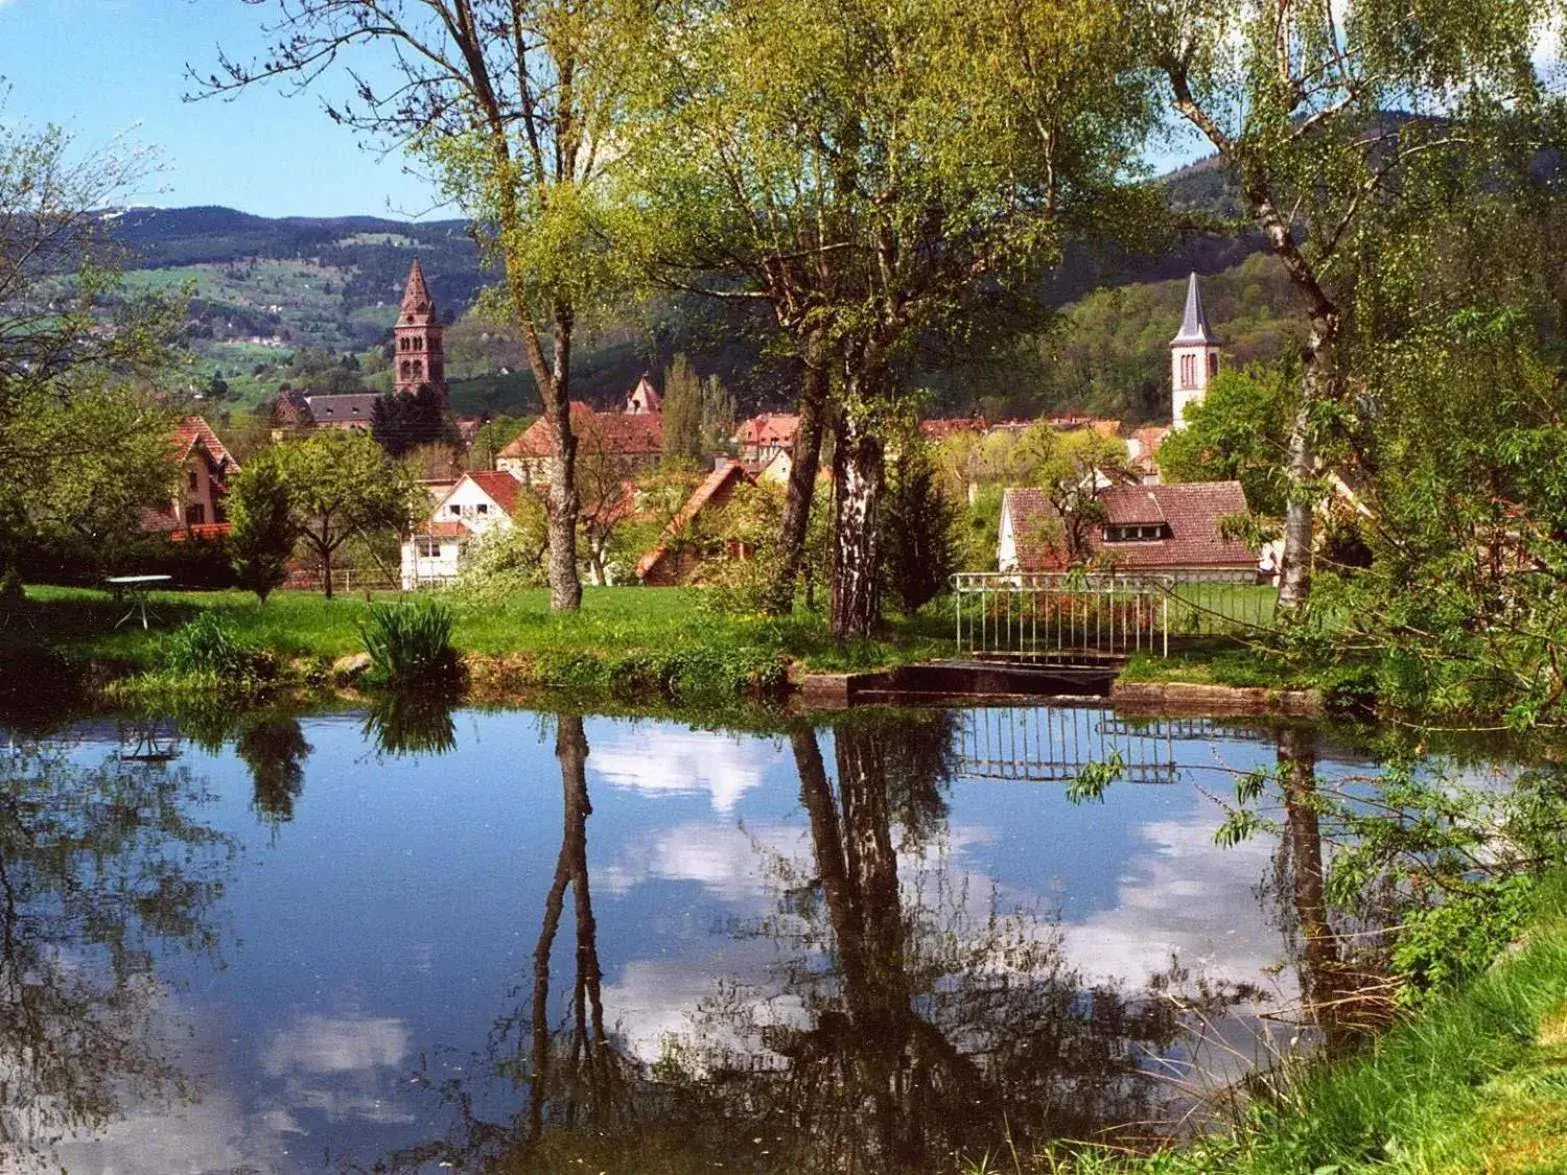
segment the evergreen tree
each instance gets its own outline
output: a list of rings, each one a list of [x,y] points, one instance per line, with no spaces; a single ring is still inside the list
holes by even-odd
[[[888,587],[905,615],[911,615],[945,589],[958,561],[954,530],[956,511],[939,487],[936,467],[925,444],[917,442],[906,445],[893,464],[883,523]]]
[[[684,354],[677,354],[665,374],[662,417],[663,437],[663,460],[666,467],[700,467],[704,459],[703,430],[704,395],[702,382]]]
[[[389,394],[378,397],[373,405],[371,427],[372,436],[393,459],[400,458],[418,447],[436,442],[444,434],[446,421],[445,404],[439,392],[429,384],[421,384],[414,395]]]
[[[231,560],[240,586],[256,593],[264,605],[269,593],[283,583],[287,572],[286,563],[294,547],[295,529],[291,519],[288,489],[276,463],[264,458],[241,469],[234,479],[226,504],[232,526],[228,544]]]

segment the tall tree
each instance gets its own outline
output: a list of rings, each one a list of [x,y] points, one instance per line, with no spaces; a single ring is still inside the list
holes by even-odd
[[[703,383],[684,354],[677,354],[665,374],[662,411],[663,459],[666,467],[699,468],[703,455]]]
[[[273,463],[287,492],[292,529],[322,569],[325,597],[333,597],[332,568],[335,553],[351,538],[388,530],[403,530],[407,525],[420,491],[406,470],[390,461],[370,436],[361,432],[321,430],[302,441],[280,444],[259,457],[250,468]]]
[[[1130,43],[1115,11],[1086,0],[1016,1],[897,0],[894,4],[803,0],[690,0],[662,8],[667,35],[636,126],[639,203],[647,212],[642,250],[656,274],[674,286],[767,303],[803,365],[804,379],[774,607],[790,601],[825,425],[833,428],[836,547],[832,627],[838,637],[866,635],[880,619],[878,518],[884,482],[883,421],[900,388],[901,368],[923,337],[973,337],[999,307],[1033,303],[1016,297],[1039,266],[1057,257],[1062,230],[1102,225],[1128,206],[1116,195],[1141,145],[1148,110],[1143,79],[1131,68]]]
[[[85,151],[60,127],[34,128],[6,117],[0,88],[0,570],[17,558],[22,548],[41,535],[74,535],[101,552],[110,541],[134,531],[138,509],[166,501],[177,475],[170,458],[173,415],[152,396],[153,382],[174,362],[182,308],[164,299],[124,298],[116,256],[101,211],[130,197],[148,177],[152,160],[132,143],[118,142],[98,151]]]
[[[289,488],[277,463],[262,461],[241,469],[231,485],[226,504],[230,519],[229,552],[239,586],[256,593],[264,605],[270,593],[286,580],[288,558],[293,550],[296,538],[295,525],[290,506]]]
[[[621,153],[605,149],[615,136],[645,0],[425,0],[387,3],[382,0],[276,0],[275,46],[264,60],[252,64],[221,54],[218,71],[194,78],[200,95],[224,94],[276,79],[304,90],[343,59],[356,96],[351,102],[327,107],[336,120],[412,152],[432,168],[446,195],[473,219],[482,242],[501,265],[505,278],[498,299],[517,329],[540,395],[551,443],[548,503],[550,601],[552,610],[576,610],[582,596],[575,549],[579,505],[575,476],[577,446],[570,417],[572,347],[578,320],[619,284],[616,257],[597,230],[606,175]]]
[[[1309,323],[1288,443],[1288,483],[1280,605],[1287,614],[1302,611],[1309,600],[1314,509],[1322,494],[1317,443],[1344,407],[1349,385],[1339,354],[1356,273],[1355,253],[1400,200],[1402,178],[1414,160],[1459,151],[1491,111],[1536,101],[1540,91],[1530,52],[1556,6],[1549,0],[1494,4],[1441,0],[1413,11],[1403,0],[1360,0],[1348,6],[1298,0],[1229,0],[1223,4],[1137,0],[1154,62],[1165,79],[1174,109],[1212,144],[1238,183],[1243,204],[1288,273]]]

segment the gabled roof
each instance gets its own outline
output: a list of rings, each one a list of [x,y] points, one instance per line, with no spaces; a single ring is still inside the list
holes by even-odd
[[[685,530],[702,510],[707,507],[715,495],[733,482],[751,480],[738,461],[722,461],[693,492],[665,528],[655,546],[645,553],[636,566],[634,574],[641,581],[668,553],[670,546]]]
[[[792,444],[794,437],[799,425],[799,418],[797,414],[763,413],[744,422],[737,436],[738,443],[744,447],[756,447]]]
[[[1117,486],[1100,491],[1095,497],[1105,512],[1104,523],[1093,528],[1089,541],[1095,555],[1114,566],[1131,569],[1198,567],[1255,567],[1258,554],[1243,542],[1223,537],[1220,521],[1227,516],[1245,513],[1248,507],[1240,484],[1235,481],[1147,486]],[[1020,571],[1047,570],[1063,566],[1058,513],[1043,489],[1006,489],[1002,506],[1009,518]],[[1124,525],[1161,525],[1168,529],[1165,539],[1105,542],[1104,527]]]
[[[625,405],[625,412],[629,414],[659,414],[662,409],[662,396],[653,386],[648,376],[644,374],[629,395]]]
[[[1191,272],[1189,280],[1185,307],[1180,331],[1171,341],[1171,346],[1201,345],[1216,345],[1218,341],[1208,324],[1201,297],[1196,272]]]
[[[595,412],[585,402],[573,401],[570,409],[571,421],[579,442],[579,452],[600,453],[617,457],[642,457],[661,453],[663,448],[662,420],[657,414],[631,414],[620,412]],[[551,456],[549,422],[541,417],[498,453],[497,458],[539,459]]]
[[[184,418],[176,428],[174,436],[180,460],[185,460],[199,445],[210,455],[215,465],[239,469],[238,464],[205,420],[200,415],[192,415]]]
[[[445,497],[449,498],[464,479],[474,483],[510,517],[514,512],[518,495],[523,489],[522,482],[511,473],[506,471],[494,471],[490,472],[468,472],[455,484]]]

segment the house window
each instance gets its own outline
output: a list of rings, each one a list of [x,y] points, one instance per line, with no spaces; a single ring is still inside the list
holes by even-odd
[[[449,514],[454,517],[460,517],[462,512],[461,506],[457,503],[449,504]]]
[[[188,470],[188,488],[192,491],[196,491],[199,487],[199,473],[194,469]]]
[[[1152,524],[1141,524],[1105,526],[1104,531],[1104,542],[1122,542],[1155,541],[1168,537],[1165,525],[1158,523]]]
[[[199,503],[191,503],[187,509],[187,522],[191,525],[201,525],[206,522],[205,509],[204,505]]]
[[[437,538],[426,536],[417,536],[414,541],[416,555],[420,558],[438,558],[440,554],[440,543]]]
[[[1184,389],[1191,389],[1196,387],[1196,356],[1187,354],[1180,357],[1180,364],[1181,384]]]
[[[487,515],[488,511],[488,505],[485,503],[480,503],[475,506],[475,510],[478,515]]]
[[[1219,358],[1218,354],[1214,352],[1210,352],[1208,356],[1208,374],[1210,379],[1218,374],[1219,367]]]

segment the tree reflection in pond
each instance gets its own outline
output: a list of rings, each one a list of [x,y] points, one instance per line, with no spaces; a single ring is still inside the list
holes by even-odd
[[[489,1067],[513,1077],[526,1100],[510,1121],[480,1121],[470,1089],[449,1086],[461,1123],[447,1142],[398,1155],[394,1168],[436,1160],[500,1170],[625,1169],[649,1172],[722,1168],[765,1172],[894,1172],[952,1170],[958,1161],[1063,1137],[1079,1139],[1145,1133],[1173,1099],[1156,1060],[1175,1052],[1185,1024],[1181,1008],[1160,993],[1183,978],[1174,967],[1143,992],[1087,983],[1066,961],[1056,923],[1029,911],[1004,912],[951,861],[944,795],[953,732],[945,714],[890,724],[849,719],[833,735],[835,770],[830,775],[815,731],[800,727],[789,736],[809,830],[808,860],[770,860],[780,891],[774,910],[740,931],[774,941],[780,962],[761,979],[721,981],[656,1058],[631,1059],[606,1030],[586,856],[586,741],[580,719],[560,717],[556,744],[564,788],[562,849],[544,908],[531,988],[518,1011],[499,1021]],[[570,889],[575,896],[576,964],[563,1019],[551,1027],[549,958]],[[1240,997],[1213,992],[1210,1010]]]
[[[241,729],[234,742],[235,755],[249,768],[253,786],[252,806],[261,819],[274,827],[293,819],[295,802],[302,792],[304,780],[304,764],[313,749],[305,737],[299,721],[292,716],[269,716],[250,722]]]
[[[0,1152],[13,1165],[48,1167],[53,1147],[74,1132],[102,1127],[133,1103],[190,1095],[189,1082],[165,1055],[155,1024],[161,994],[153,969],[154,953],[175,949],[213,953],[218,941],[210,919],[234,845],[190,816],[205,795],[185,770],[165,762],[125,762],[111,757],[99,766],[85,766],[43,748],[0,758],[0,1096]]]

